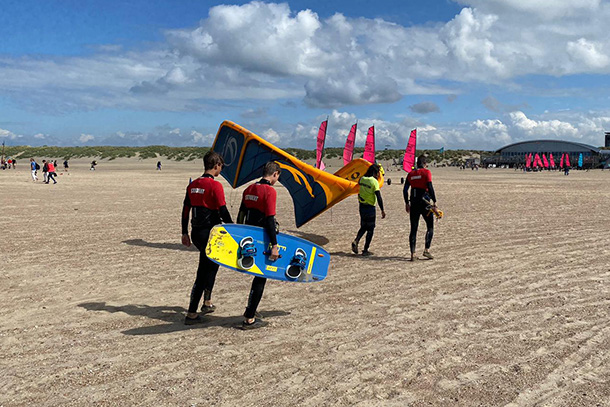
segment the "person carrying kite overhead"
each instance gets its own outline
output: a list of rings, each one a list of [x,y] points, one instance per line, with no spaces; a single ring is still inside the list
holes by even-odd
[[[277,192],[273,187],[280,177],[281,171],[280,165],[273,161],[266,163],[263,169],[263,176],[261,180],[249,186],[244,190],[240,207],[237,223],[244,223],[248,225],[263,227],[268,235],[271,246],[269,256],[269,260],[274,261],[279,257],[279,249],[277,243],[277,224],[275,219],[276,209]],[[262,297],[267,278],[255,276],[253,280],[249,296],[247,307],[244,314],[244,320],[240,329],[256,329],[267,325],[266,321],[256,317],[256,311]]]
[[[357,233],[355,240],[351,243],[352,251],[358,255],[358,245],[360,240],[366,232],[365,244],[362,253],[363,256],[369,256],[373,254],[368,250],[370,246],[376,224],[376,209],[375,205],[378,203],[381,210],[382,220],[386,217],[378,179],[382,168],[377,164],[372,164],[368,169],[364,176],[359,179],[359,191],[358,198],[359,202],[360,224],[360,228]]]
[[[203,320],[197,311],[202,295],[204,296],[204,302],[201,311],[201,315],[214,312],[216,307],[212,304],[211,297],[216,276],[219,266],[208,258],[205,251],[211,229],[214,225],[233,222],[227,208],[222,184],[214,179],[220,174],[224,165],[224,160],[219,154],[213,151],[208,151],[203,158],[205,174],[189,183],[187,188],[182,211],[182,244],[190,248],[191,242],[188,232],[189,215],[192,209],[191,232],[192,242],[200,252],[196,279],[191,291],[189,308],[185,320],[185,326],[203,322]]]
[[[423,256],[429,259],[434,259],[429,250],[433,236],[434,220],[433,212],[428,207],[435,206],[436,202],[435,192],[432,183],[431,173],[427,168],[427,159],[423,154],[417,158],[417,168],[408,174],[403,191],[403,195],[406,207],[406,211],[410,216],[410,224],[411,226],[409,238],[411,261],[415,261],[415,253],[416,239],[420,214],[424,219],[427,226],[427,230],[425,238],[425,247]],[[411,187],[410,200],[409,197],[409,188]]]

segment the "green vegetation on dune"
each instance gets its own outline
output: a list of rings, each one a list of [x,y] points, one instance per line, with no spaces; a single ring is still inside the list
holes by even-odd
[[[93,158],[113,160],[117,158],[126,158],[137,157],[141,159],[145,159],[163,157],[167,159],[176,161],[201,159],[209,149],[209,147],[172,147],[157,145],[158,146],[135,147],[102,146],[80,147],[66,147],[44,146],[39,147],[23,146],[6,146],[6,155],[17,158],[28,159],[31,157],[41,157],[66,159],[81,158]]]
[[[44,146],[39,147],[21,146],[6,146],[6,156],[25,159],[32,157],[41,158],[65,159],[82,158],[93,158],[113,160],[117,158],[126,158],[137,157],[141,159],[151,159],[162,158],[176,161],[202,159],[210,147],[172,147],[160,145],[136,147],[101,146],[81,147],[66,147]],[[444,155],[437,150],[417,150],[417,155],[424,153],[433,161],[441,162],[444,158],[449,163],[458,164],[464,161],[462,157],[476,154],[485,154],[485,151],[462,150],[445,150]],[[401,162],[405,150],[395,150],[385,149],[376,152],[376,159],[381,160],[397,160]],[[289,147],[283,150],[302,160],[313,160],[316,156],[316,151]],[[325,148],[324,158],[330,159],[343,157],[343,148],[335,147]],[[365,148],[354,148],[354,158],[361,158]]]

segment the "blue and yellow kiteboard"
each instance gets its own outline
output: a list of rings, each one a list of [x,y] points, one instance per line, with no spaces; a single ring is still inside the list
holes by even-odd
[[[209,259],[222,266],[241,272],[261,277],[292,282],[311,282],[320,281],[326,278],[330,262],[330,254],[321,247],[301,238],[281,233],[277,235],[278,246],[281,257],[272,262],[268,258],[271,245],[264,228],[238,224],[224,224],[214,226],[211,231],[206,250],[206,254]]]

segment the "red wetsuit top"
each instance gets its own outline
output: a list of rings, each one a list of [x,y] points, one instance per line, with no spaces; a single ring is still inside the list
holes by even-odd
[[[209,174],[204,174],[203,176],[194,180],[188,185],[184,202],[182,214],[182,234],[188,234],[188,221],[191,208],[193,209],[192,226],[200,228],[210,228],[223,222],[228,223],[232,223],[231,217],[226,208],[226,204],[223,187],[221,183],[215,180],[213,176]]]
[[[260,181],[247,187],[243,193],[240,211],[245,212],[245,223],[251,225],[264,227],[269,235],[270,241],[273,245],[277,244],[275,220],[277,193],[274,187],[266,179],[261,179]]]
[[[409,202],[408,191],[409,187],[412,187],[411,195],[411,199],[416,201],[421,200],[426,192],[432,200],[436,202],[435,192],[432,186],[432,179],[431,172],[425,168],[418,168],[408,173],[403,192],[405,202]]]
[[[55,172],[55,168],[53,164],[54,163],[49,162],[48,165],[48,172]]]

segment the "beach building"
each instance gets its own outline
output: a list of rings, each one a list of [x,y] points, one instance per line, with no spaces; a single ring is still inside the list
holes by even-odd
[[[547,158],[552,154],[557,166],[562,155],[567,152],[572,167],[576,167],[580,153],[583,155],[583,168],[601,168],[610,162],[610,150],[606,150],[582,143],[558,140],[534,140],[521,142],[508,145],[496,150],[492,156],[486,157],[483,161],[484,165],[490,164],[514,166],[524,164],[526,155],[533,154],[545,155]],[[606,133],[606,146],[609,147],[610,140],[609,133]]]

